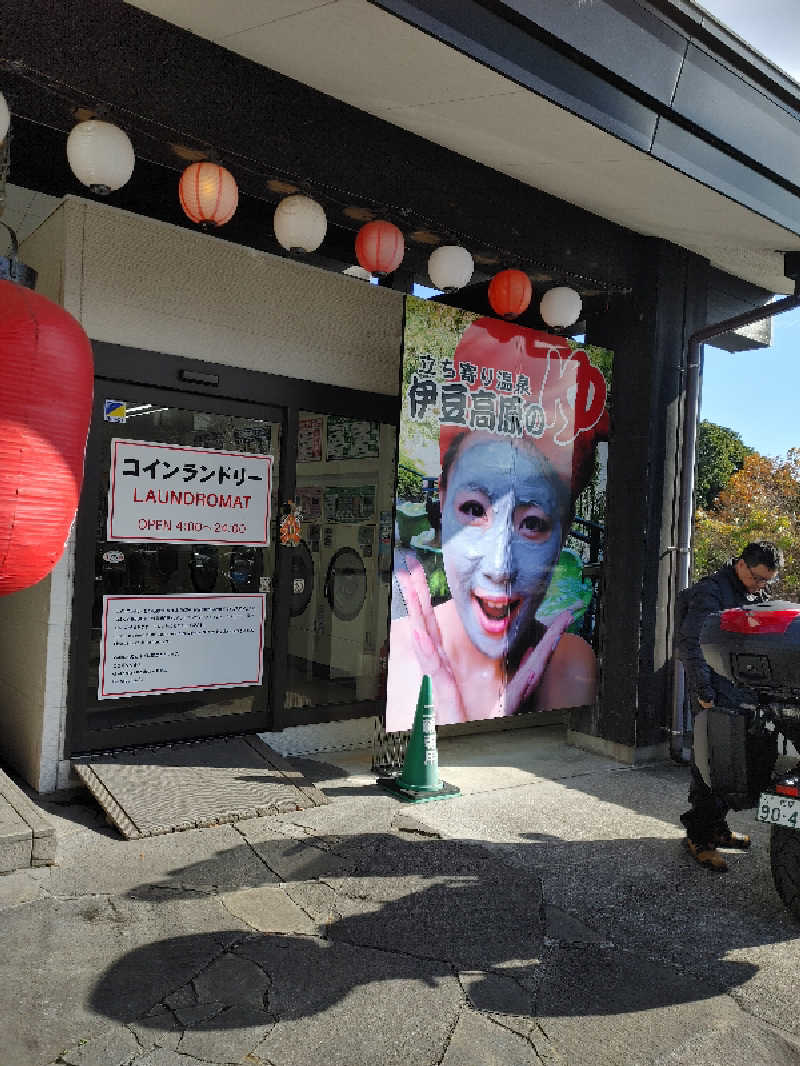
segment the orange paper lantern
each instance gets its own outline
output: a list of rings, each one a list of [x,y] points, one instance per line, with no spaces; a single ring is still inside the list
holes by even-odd
[[[0,596],[32,586],[49,574],[61,556],[77,509],[83,476],[84,455],[93,395],[93,359],[90,341],[76,320],[63,309],[42,296],[9,281],[0,281]]]
[[[377,220],[365,224],[358,232],[355,243],[356,256],[360,265],[372,274],[383,275],[391,273],[401,264],[404,253],[404,238],[399,228],[386,220]]]
[[[238,204],[238,189],[234,178],[224,167],[207,161],[192,164],[184,170],[179,183],[179,197],[182,208],[191,221],[198,223],[208,223],[219,226],[228,222],[235,212]]]
[[[524,312],[530,304],[532,296],[532,288],[530,280],[524,272],[514,269],[507,269],[500,272],[493,277],[489,285],[488,294],[489,303],[496,314],[505,319],[515,318]]]

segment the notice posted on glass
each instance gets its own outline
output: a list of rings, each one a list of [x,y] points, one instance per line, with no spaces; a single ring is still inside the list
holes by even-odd
[[[99,700],[195,690],[259,685],[262,680],[266,595],[261,593],[235,595],[195,594],[164,596],[104,596],[103,627],[98,692]]]

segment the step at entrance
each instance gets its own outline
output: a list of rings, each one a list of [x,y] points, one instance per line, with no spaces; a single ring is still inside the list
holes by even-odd
[[[72,759],[73,769],[105,811],[110,822],[129,840],[327,804],[324,794],[256,736],[235,736],[146,747]]]

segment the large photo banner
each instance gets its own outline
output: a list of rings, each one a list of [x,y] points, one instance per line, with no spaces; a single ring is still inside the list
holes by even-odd
[[[597,664],[592,646],[580,633],[580,620],[592,596],[592,583],[583,577],[583,559],[568,543],[579,498],[598,489],[597,445],[609,436],[607,400],[612,357],[604,350],[585,349],[569,340],[409,296],[406,311],[393,582],[385,728],[390,732],[411,728],[423,674],[431,676],[437,723],[442,724],[591,704],[596,692]]]

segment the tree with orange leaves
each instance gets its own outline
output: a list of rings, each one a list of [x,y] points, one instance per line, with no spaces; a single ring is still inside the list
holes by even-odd
[[[768,458],[753,452],[745,458],[742,468],[734,473],[709,510],[698,508],[695,517],[694,553],[694,580],[714,571],[731,557],[737,555],[747,543],[763,539],[772,541],[784,551],[784,564],[778,583],[772,591],[774,597],[795,600],[800,599],[800,448],[792,448],[784,458]]]

